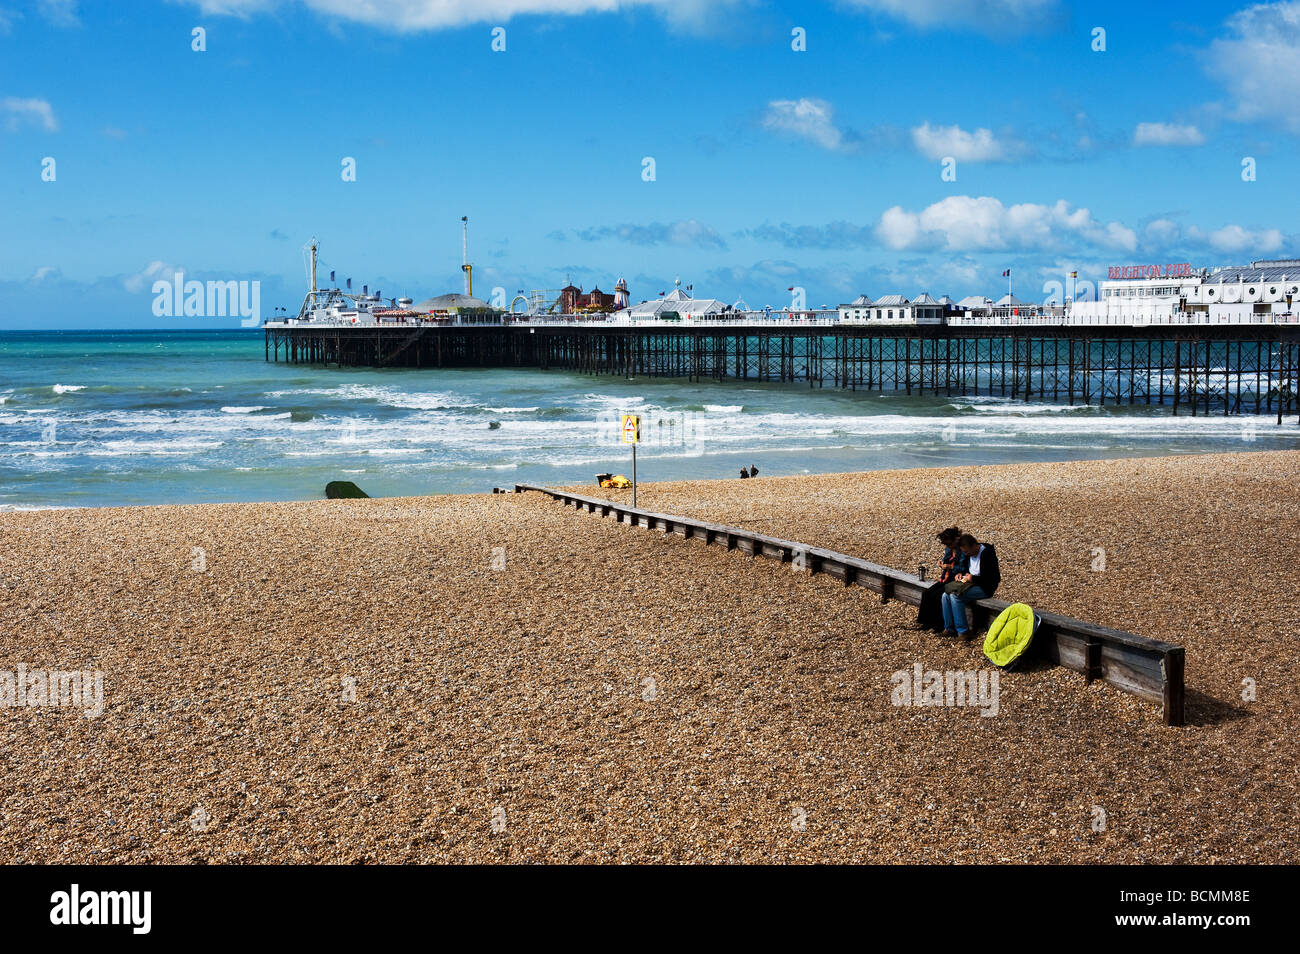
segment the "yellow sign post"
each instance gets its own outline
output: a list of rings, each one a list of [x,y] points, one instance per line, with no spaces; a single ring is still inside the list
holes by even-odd
[[[640,419],[638,414],[622,414],[621,421],[622,443],[632,444],[632,474],[633,506],[637,507],[637,469],[636,448],[640,438]]]

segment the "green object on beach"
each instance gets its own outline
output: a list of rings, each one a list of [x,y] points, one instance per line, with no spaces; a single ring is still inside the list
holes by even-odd
[[[1038,621],[1031,607],[1023,603],[1014,603],[1006,608],[990,626],[984,645],[984,654],[999,667],[1005,668],[1016,662],[1028,649],[1036,630]]]
[[[369,496],[354,483],[350,481],[332,481],[326,484],[325,492],[328,499],[350,499],[369,498]]]

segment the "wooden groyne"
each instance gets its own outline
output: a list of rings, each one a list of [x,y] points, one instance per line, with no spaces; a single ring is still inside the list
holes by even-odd
[[[1123,691],[1161,705],[1164,725],[1184,725],[1184,675],[1185,655],[1183,647],[1048,612],[1035,611],[1042,621],[1030,652],[1035,657],[1083,674],[1087,682],[1102,680]],[[530,484],[515,484],[515,492],[540,492],[563,504],[637,527],[649,528],[775,560],[802,564],[808,573],[824,573],[843,582],[843,586],[858,586],[880,595],[882,603],[891,599],[917,606],[927,591],[942,584],[842,553],[734,527],[689,518],[658,513],[607,500]],[[1011,603],[988,597],[973,604],[980,629]]]
[[[1064,404],[1165,406],[1175,414],[1274,414],[1279,418],[1300,413],[1300,323],[1144,326],[869,326],[858,324],[761,323],[718,325],[661,323],[655,326],[593,322],[555,323],[518,321],[504,324],[386,325],[267,324],[265,348],[267,361],[345,367],[523,367],[598,375],[799,383],[820,387],[954,397],[984,395]]]

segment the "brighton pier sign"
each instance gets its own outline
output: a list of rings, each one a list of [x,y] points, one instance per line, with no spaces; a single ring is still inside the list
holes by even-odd
[[[1125,266],[1113,266],[1109,268],[1108,279],[1144,279],[1194,277],[1191,263],[1179,263],[1162,265],[1157,264]]]

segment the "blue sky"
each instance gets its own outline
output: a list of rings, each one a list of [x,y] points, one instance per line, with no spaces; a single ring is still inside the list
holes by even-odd
[[[1018,296],[1042,300],[1070,269],[1096,282],[1109,264],[1191,262],[1199,266],[1300,255],[1300,3],[1066,3],[1059,0],[848,0],[815,4],[762,0],[369,0],[82,3],[0,0],[0,327],[214,327],[234,321],[153,317],[151,281],[183,268],[187,278],[261,281],[262,311],[299,304],[305,285],[301,246],[318,236],[325,269],[414,299],[461,288],[459,216],[470,215],[476,293],[612,284],[625,274],[635,300],[655,296],[679,276],[700,295],[780,306],[801,286],[811,306],[846,301],[860,293],[1000,294],[1010,267]],[[356,159],[356,182],[341,179],[343,157]],[[492,51],[493,28],[505,28],[505,52]],[[205,29],[206,51],[192,51],[194,27]],[[41,180],[45,158],[55,159],[55,181]],[[955,182],[942,178],[945,158],[955,160]],[[654,181],[643,179],[643,159],[654,158]],[[795,28],[802,29],[807,49],[793,50]]]

